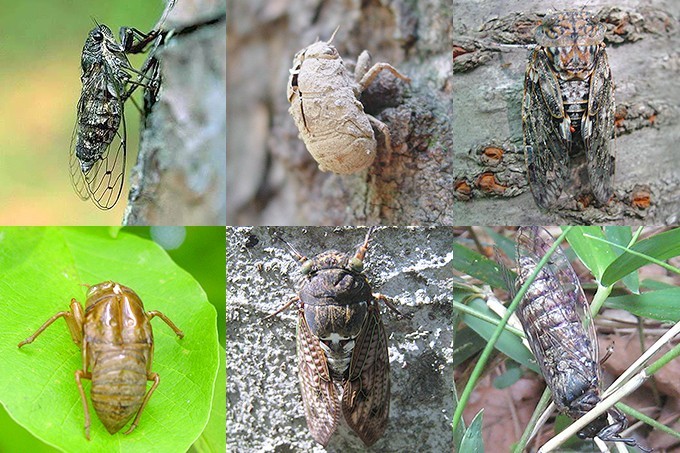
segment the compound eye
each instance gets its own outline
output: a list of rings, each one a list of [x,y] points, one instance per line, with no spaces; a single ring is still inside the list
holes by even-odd
[[[362,272],[363,270],[363,261],[355,257],[354,257],[350,259],[349,264],[349,268],[353,271],[358,272]]]
[[[97,30],[92,35],[93,39],[98,42],[101,42],[103,39],[103,35],[101,31]]]
[[[303,275],[306,275],[310,273],[312,269],[313,265],[313,263],[311,260],[307,260],[302,264],[301,271]]]

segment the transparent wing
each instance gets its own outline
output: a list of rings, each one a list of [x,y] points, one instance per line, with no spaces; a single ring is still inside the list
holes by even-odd
[[[71,143],[69,158],[70,175],[73,187],[82,200],[91,199],[97,207],[103,210],[111,209],[117,202],[120,197],[124,181],[126,158],[126,142],[127,136],[122,97],[122,87],[116,83],[110,83],[109,79],[110,75],[105,73],[90,77],[84,85],[78,105],[78,116]],[[84,169],[81,161],[76,154],[76,147],[80,134],[85,133],[82,119],[84,115],[101,114],[112,111],[120,116],[118,127],[114,130],[109,131],[99,144],[104,148],[90,168]],[[111,87],[117,87],[119,94],[109,95]],[[112,119],[111,123],[116,124]]]
[[[559,126],[565,116],[562,100],[561,89],[544,53],[538,48],[531,53],[525,76],[522,113],[525,153],[529,183],[536,203],[542,208],[551,208],[559,197],[568,178],[569,153],[571,142],[564,139],[560,132]]]
[[[348,379],[344,384],[342,403],[343,414],[349,426],[362,440],[368,446],[374,444],[382,435],[386,429],[389,412],[390,396],[389,361],[386,336],[379,312],[378,302],[374,298],[370,303],[368,313],[356,342],[351,360]]]
[[[613,178],[615,170],[615,153],[611,143],[613,134],[614,118],[613,83],[606,53],[604,49],[600,49],[596,57],[592,78],[591,77],[587,117],[591,123],[591,127],[587,129],[591,134],[584,136],[584,140],[588,173],[593,193],[599,202],[604,204],[608,202],[612,195]]]
[[[318,338],[312,334],[304,317],[304,313],[301,310],[298,318],[297,333],[298,371],[305,412],[308,427],[314,439],[321,445],[326,446],[335,431],[339,417],[339,400],[335,386],[330,377],[325,355],[320,346]]]
[[[599,373],[597,341],[594,325],[586,299],[575,271],[559,247],[541,271],[522,301],[517,313],[521,321],[539,365],[549,385],[553,382],[551,378],[560,372],[556,367],[557,358],[568,357],[572,373],[580,374],[583,382],[591,381],[593,372]],[[552,237],[544,228],[533,226],[519,228],[517,239],[517,257],[519,269],[518,284],[522,284],[530,275],[551,246],[553,241]]]

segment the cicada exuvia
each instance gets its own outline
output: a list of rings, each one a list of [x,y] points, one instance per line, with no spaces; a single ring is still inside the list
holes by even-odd
[[[91,199],[98,208],[105,210],[111,209],[120,197],[125,177],[127,133],[124,112],[124,104],[138,86],[149,86],[158,83],[146,76],[145,71],[134,70],[126,55],[143,52],[154,39],[163,37],[163,32],[155,29],[148,34],[144,34],[133,28],[125,27],[120,28],[120,42],[116,40],[111,30],[106,25],[96,24],[86,39],[81,58],[81,75],[82,89],[77,108],[77,120],[72,139],[69,157],[70,174],[73,186],[82,200]]]
[[[561,249],[557,248],[527,290],[516,312],[526,334],[528,342],[549,388],[557,409],[574,420],[580,418],[601,401],[601,374],[597,338],[589,306],[576,273]],[[541,226],[520,227],[517,236],[516,260],[518,276],[515,289],[520,288],[532,274],[552,245],[552,236]],[[623,438],[619,435],[627,426],[626,416],[613,406],[608,412],[601,415],[577,434],[582,439],[597,437],[605,441],[618,441],[633,446],[637,444],[634,438]],[[614,423],[608,423],[607,414],[613,417]]]
[[[367,278],[363,273],[363,263],[372,229],[370,229],[361,245],[355,253],[344,253],[334,250],[323,252],[309,260],[284,240],[303,267],[298,295],[272,316],[298,302],[297,340],[298,374],[308,429],[317,443],[326,446],[335,432],[342,417],[367,447],[373,445],[383,434],[387,425],[390,402],[390,375],[386,333],[381,319],[379,302],[383,301],[398,314],[397,309],[386,296],[373,293]]]
[[[614,149],[611,143],[614,127],[614,107],[613,82],[604,43],[605,26],[585,11],[559,13],[546,17],[535,33],[536,46],[530,54],[525,76],[522,109],[525,155],[530,186],[536,203],[543,209],[552,209],[570,178],[570,158],[583,153],[587,164],[587,172],[592,193],[601,204],[606,204],[612,196],[615,165]]]

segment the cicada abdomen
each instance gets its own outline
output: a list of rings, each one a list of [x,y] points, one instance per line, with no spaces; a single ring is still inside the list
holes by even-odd
[[[574,419],[580,418],[600,401],[601,380],[596,333],[588,304],[576,273],[562,251],[558,247],[527,290],[516,312],[526,334],[527,339],[559,411]],[[535,270],[539,262],[552,246],[552,236],[541,226],[522,227],[518,230],[516,255],[518,272],[516,287],[521,287]],[[605,441],[619,441],[636,446],[635,439],[619,437],[619,433],[626,428],[627,422],[624,415],[612,407],[609,412],[616,421],[612,424],[608,423],[607,414],[603,414],[578,433],[579,438],[592,438],[596,436]]]
[[[326,446],[335,432],[341,417],[367,446],[374,444],[383,434],[387,425],[390,401],[389,359],[385,332],[379,309],[379,301],[383,300],[396,311],[385,296],[373,293],[363,270],[363,262],[368,246],[370,231],[355,254],[347,254],[332,250],[320,254],[311,259],[306,258],[289,245],[302,265],[303,278],[299,293],[290,303],[298,302],[297,344],[298,372],[307,423],[313,438],[320,444]]]
[[[602,204],[606,204],[612,196],[615,167],[615,155],[611,143],[614,127],[614,103],[612,78],[604,43],[605,26],[585,11],[559,13],[547,17],[535,32],[536,47],[530,54],[525,76],[522,110],[525,155],[530,186],[535,200],[539,207],[546,209],[554,207],[570,176],[570,157],[584,152],[592,194]]]

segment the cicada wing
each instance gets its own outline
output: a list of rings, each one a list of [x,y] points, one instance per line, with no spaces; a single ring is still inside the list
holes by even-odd
[[[614,105],[612,76],[605,50],[601,46],[595,58],[594,68],[590,83],[588,109],[584,116],[583,139],[584,141],[588,173],[593,193],[600,203],[606,204],[612,196],[615,167],[615,152],[612,142],[614,127]]]
[[[339,400],[335,386],[330,376],[325,355],[316,336],[312,334],[302,312],[298,316],[297,334],[298,373],[305,412],[308,427],[314,440],[325,447],[336,429],[340,413]]]
[[[122,99],[124,87],[123,83],[110,80],[111,75],[108,70],[101,73],[92,74],[85,78],[77,110],[78,116],[71,144],[69,161],[71,180],[76,193],[84,200],[90,198],[99,209],[106,210],[111,209],[121,196],[125,176],[127,134]],[[101,146],[101,152],[96,152],[96,157],[89,168],[81,161],[76,152],[77,146],[87,143],[91,150]]]
[[[557,248],[532,285],[533,291],[540,293],[541,301],[532,301],[525,297],[517,311],[517,315],[525,328],[532,350],[545,377],[551,388],[563,380],[554,379],[555,374],[562,372],[553,363],[558,351],[566,357],[573,366],[569,371],[580,376],[581,382],[590,382],[595,377],[599,378],[597,341],[594,326],[587,302],[578,278],[570,263],[560,248]],[[517,264],[521,266],[519,282],[523,283],[553,244],[552,236],[543,227],[519,227],[517,241]]]
[[[386,335],[381,318],[377,300],[371,300],[367,315],[355,345],[349,369],[349,375],[344,387],[342,406],[344,417],[350,427],[361,439],[368,446],[373,445],[383,434],[386,428],[389,414],[390,394],[389,360]]]
[[[539,47],[531,53],[525,76],[522,112],[525,156],[530,187],[535,200],[539,207],[548,209],[554,206],[569,178],[568,170],[571,145],[570,137],[564,134],[570,134],[569,128],[565,128],[565,115],[560,87],[543,51]]]

